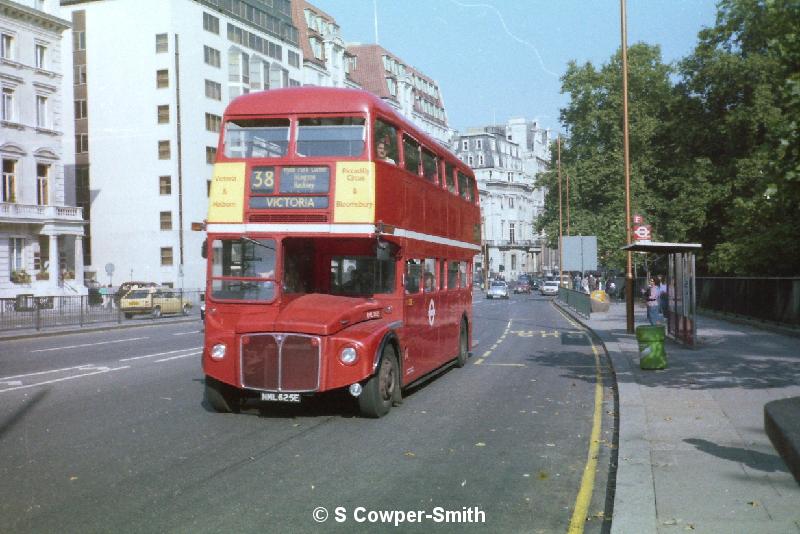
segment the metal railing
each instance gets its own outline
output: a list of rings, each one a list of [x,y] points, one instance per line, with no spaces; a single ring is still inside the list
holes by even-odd
[[[139,322],[156,320],[150,315],[137,315],[127,318],[112,296],[87,295],[75,296],[36,296],[23,294],[13,298],[0,299],[0,331],[9,331],[52,328],[72,326],[82,326],[96,324],[119,324],[126,323],[135,324]],[[182,316],[184,312],[190,316],[199,317],[199,311],[204,295],[204,290],[179,290],[173,290],[181,301],[180,314],[173,315]]]
[[[726,278],[716,277],[697,277],[696,296],[698,308],[783,324],[796,327],[800,326],[800,278],[771,278],[737,277]]]
[[[558,300],[575,310],[579,314],[589,319],[591,312],[591,303],[589,294],[562,287],[559,287]]]

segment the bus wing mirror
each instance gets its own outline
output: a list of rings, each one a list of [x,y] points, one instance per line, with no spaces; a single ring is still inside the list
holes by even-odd
[[[378,239],[376,249],[376,256],[378,261],[390,261],[392,258],[391,244],[385,241],[379,240]]]

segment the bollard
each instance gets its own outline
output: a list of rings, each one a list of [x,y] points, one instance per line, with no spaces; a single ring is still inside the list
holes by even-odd
[[[636,327],[636,335],[639,346],[640,364],[640,369],[653,370],[664,369],[667,365],[666,353],[664,348],[665,330],[663,325],[644,325]]]

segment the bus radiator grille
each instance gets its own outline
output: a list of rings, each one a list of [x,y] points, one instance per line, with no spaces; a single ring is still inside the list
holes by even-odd
[[[320,354],[320,341],[318,337],[289,334],[259,334],[243,336],[241,355],[242,383],[245,388],[270,391],[297,392],[314,391],[319,388]]]
[[[249,222],[260,223],[327,223],[329,219],[327,215],[323,214],[253,214],[249,216]]]

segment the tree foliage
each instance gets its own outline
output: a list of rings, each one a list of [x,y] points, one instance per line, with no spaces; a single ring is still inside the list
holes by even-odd
[[[800,4],[795,0],[724,0],[719,4],[716,25],[700,32],[694,52],[674,66],[662,63],[659,47],[638,43],[628,48],[628,70],[632,213],[641,214],[654,229],[654,239],[677,242],[694,241],[703,243],[699,269],[716,273],[797,275],[800,270],[800,249],[795,225],[800,218]],[[626,243],[622,121],[621,54],[617,53],[603,66],[569,64],[562,81],[562,92],[570,95],[570,102],[560,113],[567,135],[561,142],[562,210],[566,231],[566,175],[570,177],[569,206],[571,235],[597,235],[599,259],[605,267],[621,269],[625,257],[619,248]],[[548,191],[545,211],[536,223],[556,246],[558,231],[558,192],[557,147],[553,147],[553,169],[541,178]]]

